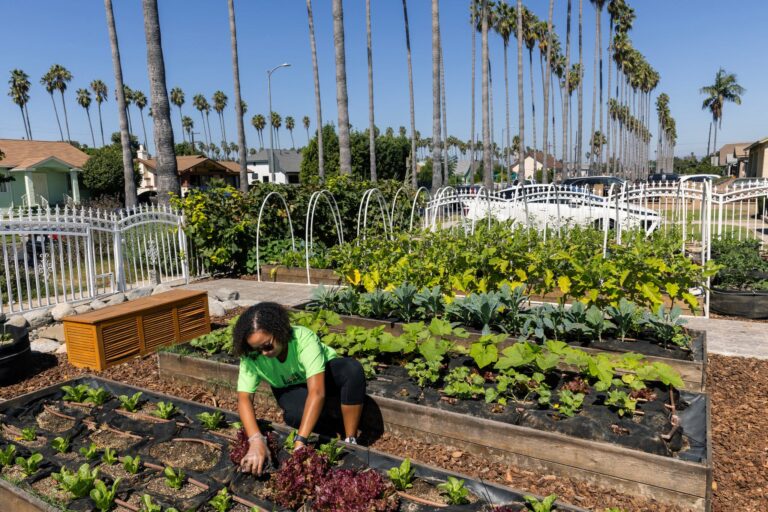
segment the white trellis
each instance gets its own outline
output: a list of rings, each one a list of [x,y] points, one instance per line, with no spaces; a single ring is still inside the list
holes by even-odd
[[[382,193],[378,188],[373,188],[365,191],[362,198],[358,209],[357,224],[357,240],[358,246],[361,239],[365,240],[367,229],[368,219],[368,215],[371,198],[375,198],[378,204],[383,226],[385,237],[390,237],[392,233],[392,218],[387,207],[387,202]],[[394,213],[394,202],[393,204],[393,215]],[[362,225],[362,233],[361,230],[361,223]]]
[[[343,228],[343,224],[336,200],[330,191],[324,189],[315,192],[311,195],[307,207],[305,230],[305,258],[307,277],[307,283],[311,285],[311,279],[309,259],[312,249],[313,240],[314,220],[317,206],[320,200],[324,197],[330,208],[332,216],[337,233],[339,244],[344,244]]]
[[[111,212],[83,208],[21,209],[0,212],[0,237],[3,276],[0,293],[0,311],[14,313],[45,307],[61,302],[78,302],[120,291],[127,291],[141,286],[189,280],[188,248],[181,214],[167,207],[141,206],[127,211]]]
[[[294,251],[296,250],[294,233],[290,210],[286,201],[283,195],[276,191],[271,191],[264,199],[260,207],[257,221],[256,240],[256,259],[257,277],[258,281],[261,281],[260,260],[260,229],[262,218],[264,208],[270,198],[274,196],[281,201],[286,211],[289,224],[289,229],[291,237],[292,249]]]

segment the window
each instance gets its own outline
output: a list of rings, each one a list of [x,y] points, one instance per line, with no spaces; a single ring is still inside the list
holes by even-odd
[[[262,178],[262,182],[264,183],[268,183],[269,181],[269,176],[263,176]]]
[[[9,178],[14,179],[9,175],[7,175],[3,173],[0,173],[0,193],[6,193],[10,191],[10,182],[8,181],[4,181],[4,180]]]
[[[288,183],[291,184],[298,184],[299,182],[299,176],[300,175],[296,174],[291,173],[293,174],[288,174]]]

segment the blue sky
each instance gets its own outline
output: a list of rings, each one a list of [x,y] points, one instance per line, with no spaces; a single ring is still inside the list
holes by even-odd
[[[711,82],[719,66],[735,73],[747,91],[742,106],[726,105],[719,142],[753,141],[768,135],[766,77],[768,73],[759,56],[768,45],[768,34],[763,25],[768,15],[768,3],[763,0],[734,0],[728,3],[712,0],[628,0],[638,14],[631,36],[635,46],[662,75],[657,92],[668,92],[679,135],[677,154],[705,154],[710,117],[701,109],[700,87]],[[74,76],[66,95],[72,138],[88,143],[91,138],[84,112],[76,103],[74,91],[99,77],[113,90],[113,74],[103,3],[99,0],[0,0],[0,11],[5,19],[0,70],[4,86],[12,68],[20,68],[29,74],[33,85],[29,107],[34,138],[59,139],[50,99],[38,80],[54,62],[64,65]],[[297,147],[307,141],[300,119],[307,114],[315,124],[315,109],[305,1],[301,0],[236,0],[242,91],[248,106],[246,133],[249,146],[258,144],[250,119],[255,112],[267,113],[266,69],[285,61],[293,65],[273,74],[273,108],[283,116],[292,115],[298,123],[294,135]],[[228,139],[235,138],[231,61],[226,0],[159,0],[168,87],[180,86],[186,94],[185,114],[192,117],[201,133],[200,114],[191,107],[191,96],[201,92],[209,98],[219,88],[231,98],[225,115]],[[409,126],[407,74],[401,1],[395,0],[372,0],[376,123],[379,128]],[[467,141],[470,133],[471,39],[467,0],[441,0],[441,23],[445,60],[448,132]],[[365,1],[344,1],[350,117],[354,128],[364,129],[368,125]],[[417,128],[425,137],[431,134],[431,74],[430,1],[408,1],[413,55]],[[126,84],[149,95],[141,1],[114,0]],[[324,122],[336,121],[335,78],[330,0],[314,0]],[[504,122],[503,49],[499,37],[491,37],[495,140],[500,141]],[[594,8],[584,0],[585,132],[590,130],[594,36]],[[0,100],[0,138],[22,138],[23,127],[17,107],[6,97],[6,85]],[[516,51],[513,45],[510,49],[510,88],[512,133],[517,133]],[[118,125],[112,91],[103,111],[106,132],[116,131]],[[555,24],[562,41],[565,37],[566,1],[555,1]],[[526,143],[531,144],[530,90],[526,63]],[[528,0],[525,4],[545,19],[548,1]],[[172,115],[176,137],[180,139],[178,113],[174,107]],[[540,90],[538,58],[534,53],[536,88]],[[574,43],[577,27],[578,0],[574,0]],[[221,140],[216,119],[211,120],[215,140]],[[281,129],[282,146],[290,146],[289,134]],[[537,96],[537,117],[541,115],[541,98]],[[478,76],[477,120],[480,131]],[[140,126],[134,112],[134,132]],[[603,26],[607,42],[607,14]],[[541,144],[540,118],[537,136]],[[655,118],[650,129],[656,131]]]

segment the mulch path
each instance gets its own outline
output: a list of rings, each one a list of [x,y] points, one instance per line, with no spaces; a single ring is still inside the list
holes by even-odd
[[[765,512],[768,501],[768,398],[765,391],[768,380],[768,361],[711,355],[708,368],[708,383],[713,405],[712,417],[714,458],[714,512],[737,510],[744,512]],[[565,478],[486,460],[447,446],[440,446],[386,435],[373,444],[373,448],[486,480],[541,495],[556,494],[565,502],[601,512],[608,507],[619,507],[628,512],[682,512],[682,509],[635,496],[620,494],[600,489],[576,478]],[[232,395],[215,393],[201,386],[183,385],[160,380],[155,356],[148,356],[105,370],[100,376],[229,410],[236,410],[236,402]],[[33,376],[20,383],[0,388],[0,399],[7,399],[89,373],[68,364],[63,354],[56,357],[39,355]],[[257,412],[261,418],[280,421],[280,412],[273,408],[260,408]]]

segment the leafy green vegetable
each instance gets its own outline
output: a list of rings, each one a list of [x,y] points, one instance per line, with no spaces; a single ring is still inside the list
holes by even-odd
[[[180,468],[174,470],[174,468],[167,466],[164,470],[165,482],[168,487],[174,489],[181,489],[184,483],[186,475],[184,471]]]
[[[416,382],[419,387],[424,387],[436,383],[440,376],[440,371],[443,365],[438,361],[433,360],[429,361],[422,358],[417,358],[405,365],[408,375]]]
[[[446,496],[449,505],[461,505],[469,503],[468,497],[469,493],[468,489],[466,489],[464,480],[458,479],[452,476],[448,476],[448,481],[437,485],[442,494]]]
[[[402,462],[399,467],[390,468],[387,473],[396,490],[400,491],[404,491],[412,487],[412,483],[415,477],[415,469],[411,467],[411,462],[409,458],[405,458]]]
[[[93,483],[93,489],[90,490],[90,496],[96,507],[101,512],[108,512],[113,508],[118,486],[121,482],[121,478],[117,478],[109,489],[102,480],[96,479]]]
[[[555,503],[557,499],[557,495],[551,494],[540,501],[536,498],[532,496],[524,496],[524,499],[532,512],[551,512]]]
[[[26,476],[30,476],[37,472],[40,464],[43,460],[43,455],[39,453],[32,453],[29,458],[20,457],[16,457],[15,461],[16,465],[20,467],[22,471]]]
[[[171,402],[163,402],[161,401],[156,403],[156,409],[153,414],[163,419],[168,419],[178,412],[178,408]]]
[[[59,453],[65,453],[69,450],[70,446],[70,442],[69,438],[57,437],[51,441],[51,447]]]
[[[92,441],[88,447],[82,447],[79,449],[79,453],[88,460],[95,460],[99,455],[99,449],[97,445]]]
[[[113,465],[117,463],[118,459],[117,454],[115,449],[108,447],[106,447],[102,456],[102,461],[107,465]]]
[[[585,396],[583,393],[574,393],[569,390],[560,390],[558,393],[558,404],[556,404],[557,410],[560,415],[567,417],[571,417],[575,415],[581,407]]]
[[[197,419],[201,422],[204,427],[209,430],[215,430],[223,426],[224,422],[224,414],[220,411],[216,411],[212,413],[204,412],[197,415]]]
[[[213,508],[217,512],[227,512],[232,505],[232,497],[230,496],[226,487],[223,487],[210,501],[209,499],[208,505]]]
[[[76,386],[71,386],[65,385],[60,388],[65,392],[61,400],[79,403],[83,402],[88,398],[90,387],[85,384],[81,384]]]
[[[103,405],[112,395],[102,387],[98,387],[94,388],[89,388],[87,392],[88,396],[85,401],[92,403],[95,405]]]
[[[132,396],[128,397],[127,395],[120,395],[118,398],[121,404],[122,408],[129,412],[136,412],[138,408],[140,400],[141,400],[142,392],[135,392]]]
[[[21,438],[26,441],[35,441],[37,438],[37,434],[35,429],[31,427],[26,427],[21,430]]]
[[[94,482],[98,476],[99,470],[98,468],[91,469],[88,463],[81,465],[76,472],[72,472],[62,465],[60,472],[51,474],[52,478],[57,481],[61,490],[68,492],[75,498],[81,498],[89,495],[94,486]]]
[[[123,467],[128,473],[133,474],[137,474],[141,465],[141,460],[139,455],[134,457],[128,456],[123,457],[122,461]]]
[[[341,456],[344,452],[344,448],[338,442],[338,438],[333,438],[328,442],[321,445],[317,448],[317,452],[323,455],[327,458],[329,465],[333,465],[339,460]]]
[[[16,453],[16,446],[11,444],[4,448],[5,449],[0,449],[0,470],[4,467],[12,465],[14,461]]]

